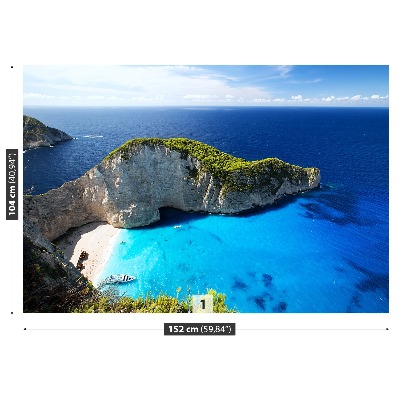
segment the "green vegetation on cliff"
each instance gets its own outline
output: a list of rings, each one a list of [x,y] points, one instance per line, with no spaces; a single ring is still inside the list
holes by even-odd
[[[128,160],[138,151],[144,146],[155,147],[163,146],[171,150],[178,151],[183,159],[191,157],[200,161],[201,165],[199,169],[195,168],[189,171],[188,177],[197,180],[199,176],[202,172],[209,172],[219,179],[220,183],[226,191],[248,191],[260,187],[266,187],[272,191],[279,186],[287,179],[294,184],[298,184],[314,179],[319,172],[318,168],[304,168],[286,163],[276,158],[268,158],[257,161],[250,161],[232,156],[204,143],[184,138],[172,138],[168,139],[154,138],[139,138],[132,139],[110,153],[103,161],[109,160],[120,155],[123,160]]]
[[[97,313],[188,313],[191,308],[192,299],[190,295],[185,299],[180,300],[176,297],[171,296],[164,294],[160,294],[156,296],[147,295],[144,297],[140,296],[135,299],[128,296],[120,296],[118,290],[113,286],[106,289],[93,291],[90,297],[73,310],[74,312]],[[219,293],[212,289],[207,292],[213,296],[214,303],[213,310],[214,313],[232,313],[237,311],[234,309],[230,309],[225,302],[226,295]]]

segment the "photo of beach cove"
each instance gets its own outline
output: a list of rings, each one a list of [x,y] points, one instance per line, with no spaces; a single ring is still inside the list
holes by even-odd
[[[162,312],[187,312],[190,307],[190,296],[212,292],[223,303],[222,312],[260,313],[387,313],[389,308],[388,153],[389,139],[387,98],[372,92],[367,100],[345,99],[333,96],[329,102],[320,100],[309,106],[304,105],[305,96],[293,95],[292,103],[279,106],[231,104],[235,96],[222,98],[224,103],[145,107],[69,106],[24,105],[24,123],[31,135],[24,150],[24,220],[28,239],[24,259],[29,272],[23,282],[34,284],[45,270],[61,267],[49,290],[62,292],[60,281],[68,280],[68,293],[75,290],[71,282],[79,281],[79,299],[86,299],[85,307],[69,298],[64,311],[98,312],[99,303],[87,305],[87,287],[109,289],[130,299],[163,298]],[[34,312],[38,299],[29,297],[26,285],[26,312]],[[133,279],[118,284],[106,283],[109,277],[126,277]],[[191,96],[184,101],[201,101],[217,99]],[[46,255],[46,268],[36,260],[40,253]],[[136,312],[132,304],[117,312]],[[40,303],[43,312],[52,312],[53,308]],[[37,136],[44,128],[45,138]],[[157,312],[157,304],[150,310]]]

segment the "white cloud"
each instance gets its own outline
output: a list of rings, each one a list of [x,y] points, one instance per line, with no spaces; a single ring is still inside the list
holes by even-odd
[[[293,67],[291,66],[285,65],[281,65],[283,66],[278,66],[277,69],[278,72],[280,77],[286,78],[291,75],[288,74],[292,71]]]
[[[220,96],[215,95],[201,94],[191,94],[183,96],[184,99],[215,99],[219,97]]]
[[[117,100],[126,101],[131,101],[135,103],[154,103],[163,102],[164,98],[164,96],[162,95],[160,96],[149,97],[145,96],[134,96],[127,100],[125,99],[119,99]]]
[[[305,80],[298,80],[292,79],[287,83],[296,84],[307,84],[318,83],[324,80],[320,78],[315,78],[317,79]]]
[[[23,97],[26,99],[51,99],[55,97],[55,96],[50,95],[46,95],[38,93],[24,93]]]
[[[24,105],[31,105],[121,105],[121,106],[146,104],[179,105],[223,104],[294,105],[334,105],[340,102],[344,105],[384,104],[388,97],[377,94],[366,95],[316,97],[311,93],[304,97],[300,94],[292,95],[281,89],[273,94],[265,85],[265,80],[274,79],[291,83],[293,66],[274,66],[265,69],[265,78],[247,81],[239,72],[236,76],[229,76],[233,70],[203,66],[198,67],[186,66],[120,66],[114,65],[84,66],[24,66]],[[319,78],[311,82],[320,82]],[[304,91],[299,88],[293,90]],[[255,82],[264,82],[259,85]]]
[[[270,99],[260,98],[256,98],[252,100],[253,102],[260,103],[268,103],[272,101]]]
[[[240,84],[236,77],[219,74],[212,70],[205,67],[177,66],[116,66],[110,65],[88,66],[24,66],[24,80],[25,92],[42,92],[59,97],[66,97],[76,94],[84,96],[87,102],[95,100],[99,103],[103,101],[105,105],[114,96],[121,100],[122,105],[129,104],[130,99],[142,96],[147,99],[163,98],[163,104],[187,104],[191,102],[208,101],[212,99],[230,101],[235,98],[235,102],[242,98],[241,102],[250,101],[254,98],[267,98],[271,95],[263,87],[246,84]],[[282,68],[281,73],[286,74],[291,68]],[[234,87],[230,85],[235,81]],[[86,96],[99,96],[90,98]]]

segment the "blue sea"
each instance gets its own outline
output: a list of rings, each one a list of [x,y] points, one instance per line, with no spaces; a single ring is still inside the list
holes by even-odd
[[[186,213],[171,209],[161,209],[161,221],[147,227],[121,231],[100,280],[111,274],[124,273],[137,276],[137,281],[121,285],[121,290],[132,296],[165,293],[182,298],[189,294],[203,294],[210,288],[225,294],[228,306],[244,313],[260,313],[277,312],[380,313],[389,311],[388,200],[388,184],[389,110],[385,108],[310,108],[291,107],[175,108],[65,108],[26,107],[23,113],[38,119],[47,125],[65,131],[76,139],[52,147],[25,151],[24,156],[24,189],[33,188],[33,194],[40,194],[78,177],[97,164],[113,149],[134,137],[185,137],[205,142],[223,151],[249,160],[276,157],[290,163],[306,167],[315,166],[321,170],[321,188],[300,195],[287,197],[276,205],[245,214],[232,216]]]

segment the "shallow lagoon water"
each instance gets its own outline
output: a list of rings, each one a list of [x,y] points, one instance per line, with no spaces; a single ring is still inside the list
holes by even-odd
[[[146,228],[121,230],[116,245],[100,280],[111,274],[124,273],[136,276],[138,280],[119,286],[120,291],[135,298],[139,295],[165,293],[175,296],[177,287],[181,288],[179,295],[206,293],[207,289],[212,288],[227,295],[227,303],[241,312],[352,312],[387,312],[387,278],[385,273],[374,273],[367,267],[373,267],[380,260],[380,251],[373,246],[373,239],[362,250],[354,243],[342,240],[344,229],[349,236],[355,228],[349,224],[346,228],[326,219],[313,218],[306,214],[313,204],[322,207],[335,218],[342,217],[336,211],[318,203],[313,193],[290,199],[277,206],[241,216],[231,216],[185,213],[171,209],[162,210],[160,222]],[[355,258],[349,259],[349,253],[353,254]],[[323,190],[329,193],[329,187]],[[366,265],[364,259],[370,260]],[[356,263],[359,257],[361,264]]]

